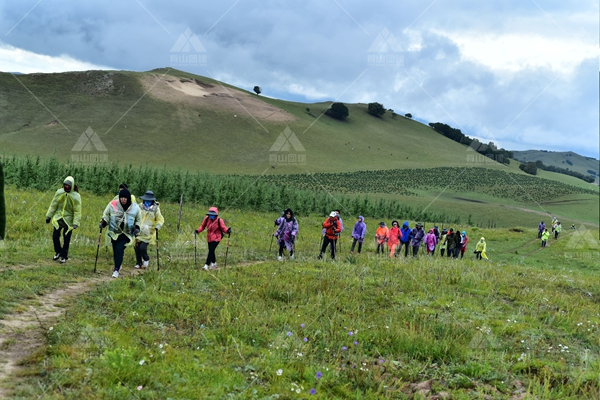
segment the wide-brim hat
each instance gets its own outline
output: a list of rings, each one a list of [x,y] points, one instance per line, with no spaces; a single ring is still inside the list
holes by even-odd
[[[140,197],[141,200],[146,201],[156,201],[156,199],[153,191],[147,191],[144,195]]]
[[[424,225],[420,222],[418,222],[416,226],[418,227],[422,227]]]

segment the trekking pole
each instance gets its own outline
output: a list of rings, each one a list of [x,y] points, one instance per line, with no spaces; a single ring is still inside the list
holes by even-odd
[[[101,241],[102,233],[102,227],[100,227],[100,232],[97,245],[97,250],[95,260],[94,271],[92,272],[96,273],[98,257],[99,253],[99,249]]]
[[[224,266],[226,269],[227,264],[228,252],[230,244],[230,231],[228,234],[228,239],[227,243],[226,254]]]
[[[155,230],[156,234],[156,244],[157,262],[157,270],[160,271],[160,267],[159,250],[159,242],[158,229]]]
[[[195,230],[194,235],[194,267],[198,266],[197,265],[196,256],[197,258],[197,234]]]

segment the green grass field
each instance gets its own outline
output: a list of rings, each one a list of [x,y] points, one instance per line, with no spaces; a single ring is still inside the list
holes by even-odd
[[[376,257],[372,240],[368,238],[361,256],[349,256],[349,237],[343,241],[337,263],[316,261],[322,216],[301,216],[296,261],[277,262],[269,247],[274,215],[230,210],[222,216],[233,228],[227,268],[208,273],[194,266],[193,231],[207,207],[185,204],[180,234],[174,227],[179,205],[165,202],[161,206],[167,222],[161,233],[161,272],[153,269],[132,277],[133,251],[127,250],[124,278],[104,283],[66,305],[68,311],[46,332],[43,347],[23,361],[19,377],[6,384],[15,399],[42,398],[131,399],[196,398],[308,398],[315,388],[315,398],[420,398],[437,395],[461,399],[484,397],[558,399],[598,398],[600,365],[598,266],[592,256],[598,251],[570,241],[575,233],[567,231],[542,250],[534,230],[517,227],[489,229],[456,225],[454,229],[467,229],[471,242],[465,260],[421,256],[417,259]],[[96,196],[84,191],[83,219],[73,241],[69,263],[60,266],[49,259],[52,254],[50,228],[42,222],[49,196],[34,190],[18,190],[9,185],[6,198],[9,217],[7,240],[0,253],[1,315],[25,309],[41,295],[70,283],[91,279],[97,236],[97,221],[109,196]],[[489,262],[476,262],[471,251],[479,236],[487,237]],[[101,247],[99,265],[100,276],[111,274],[111,254]],[[198,243],[198,265],[202,265],[206,250],[202,236]],[[216,255],[222,268],[226,245],[222,242]],[[370,238],[378,221],[367,220]],[[345,217],[346,230],[352,228],[353,218]],[[598,241],[598,230],[590,230],[594,241]]]

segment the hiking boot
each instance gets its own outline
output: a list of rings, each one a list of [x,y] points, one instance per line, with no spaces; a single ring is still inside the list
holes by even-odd
[[[283,259],[283,257],[282,256],[278,256],[278,261],[282,261]]]
[[[147,268],[149,264],[149,260],[147,261],[143,261],[143,263],[142,268],[146,269]]]
[[[142,267],[138,264],[137,264],[133,267],[136,269],[140,269]]]
[[[62,264],[66,263],[67,259],[65,258],[63,258],[61,257],[59,262]]]
[[[112,275],[112,278],[118,278],[119,276],[119,271],[115,270]]]
[[[216,270],[217,268],[217,263],[212,263],[210,267],[211,270]]]
[[[209,270],[209,265],[207,264],[206,263],[203,267],[204,270]]]
[[[290,260],[293,260],[294,259],[294,255],[290,255]]]
[[[53,257],[52,259],[55,261],[59,260],[60,256],[59,252],[58,254],[57,252]]]

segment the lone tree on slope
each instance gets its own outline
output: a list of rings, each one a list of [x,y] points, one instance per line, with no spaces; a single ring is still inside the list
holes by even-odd
[[[253,91],[254,89],[254,91],[257,95],[258,96],[262,91],[260,87],[258,86],[254,86]]]
[[[333,103],[331,107],[325,111],[325,114],[339,120],[344,120],[349,115],[349,111],[348,109],[343,103],[337,102],[338,103]]]
[[[379,117],[380,117],[384,115],[386,111],[383,105],[379,103],[375,102],[373,103],[369,103],[368,106],[368,113],[374,116]]]

